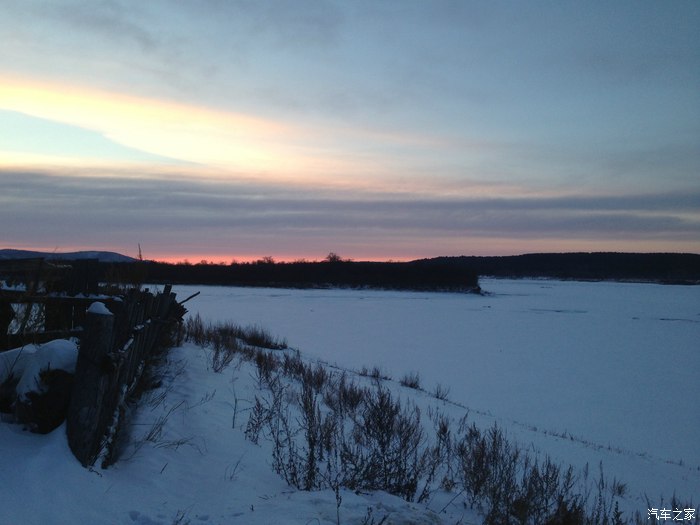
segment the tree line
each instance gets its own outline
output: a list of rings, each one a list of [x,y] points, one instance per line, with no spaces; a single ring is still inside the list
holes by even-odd
[[[298,261],[294,262],[275,262],[270,256],[253,262],[224,264],[201,263],[197,264],[177,264],[147,261],[131,263],[102,263],[104,279],[108,281],[136,280],[156,284],[162,283],[243,286],[261,286],[311,288],[344,287],[407,290],[435,290],[476,292],[480,291],[476,272],[458,265],[419,261],[407,262],[356,262],[329,256],[326,260],[319,262]]]
[[[442,257],[422,260],[427,264],[446,265],[464,269],[483,276],[508,277],[526,277],[583,280],[605,280],[655,282],[671,284],[700,284],[700,254],[666,253],[631,253],[601,252],[599,253],[553,253],[529,254],[513,256],[474,256]]]

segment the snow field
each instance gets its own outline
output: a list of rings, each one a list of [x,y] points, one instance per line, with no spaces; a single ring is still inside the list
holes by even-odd
[[[320,361],[345,370],[378,367],[395,380],[383,383],[398,397],[416,404],[424,415],[437,408],[455,422],[465,415],[483,430],[496,423],[521,446],[581,470],[587,463],[593,480],[602,461],[605,476],[627,483],[627,495],[621,501],[622,511],[646,513],[647,502],[660,508],[674,493],[696,505],[700,499],[700,422],[697,417],[700,323],[700,288],[631,284],[482,280],[482,287],[493,295],[483,297],[454,294],[333,290],[285,290],[205,287],[177,287],[179,298],[201,289],[202,294],[186,304],[192,315],[199,313],[206,320],[258,325],[299,349],[304,361]],[[30,434],[17,425],[0,423],[0,523],[97,523],[149,525],[178,523],[247,524],[280,523],[299,524],[364,523],[370,507],[376,522],[388,515],[387,523],[481,523],[479,517],[448,493],[435,493],[426,508],[383,493],[366,494],[343,491],[339,509],[333,491],[297,492],[272,471],[271,444],[262,438],[258,446],[245,439],[244,431],[255,396],[264,395],[255,377],[255,364],[236,360],[220,374],[210,370],[210,350],[188,344],[171,352],[161,387],[149,393],[133,414],[131,438],[120,462],[108,469],[84,470],[69,452],[63,426],[46,436]],[[431,392],[438,383],[449,390],[447,403],[398,383],[409,372],[418,372],[423,389]]]

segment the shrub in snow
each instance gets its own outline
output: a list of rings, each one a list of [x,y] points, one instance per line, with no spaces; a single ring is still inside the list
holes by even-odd
[[[484,431],[463,419],[456,434],[452,434],[450,419],[437,412],[430,416],[435,433],[426,432],[418,408],[410,402],[401,402],[377,379],[372,387],[360,387],[348,381],[345,374],[333,375],[319,365],[313,366],[292,355],[272,370],[269,378],[260,378],[261,395],[256,395],[246,430],[246,437],[258,444],[260,436],[272,441],[272,467],[291,485],[301,490],[338,489],[342,487],[357,491],[385,491],[411,501],[426,502],[439,487],[449,491],[458,490],[456,495],[482,515],[485,525],[622,525],[614,503],[623,491],[619,489],[611,490],[602,474],[599,482],[582,493],[579,479],[571,466],[564,467],[545,457],[534,456],[508,439],[502,429],[496,425]],[[296,381],[290,383],[283,380],[283,373]]]
[[[211,349],[210,360],[210,365],[215,372],[222,372],[233,360],[237,354],[247,359],[254,359],[258,367],[257,371],[260,379],[269,379],[271,373],[277,365],[277,361],[267,354],[259,352],[260,349],[278,350],[287,349],[287,344],[285,340],[274,337],[258,326],[242,327],[232,323],[227,323],[213,326],[204,322],[199,315],[187,319],[177,335],[178,341],[186,340]]]
[[[428,486],[419,492],[420,481],[428,477],[432,478],[444,457],[425,443],[419,412],[416,406],[403,404],[377,382],[375,388],[360,388],[347,380],[344,374],[334,378],[323,365],[311,366],[289,356],[280,366],[273,369],[268,377],[260,377],[260,387],[267,390],[267,395],[256,396],[246,429],[247,438],[257,444],[261,434],[273,442],[272,467],[291,485],[304,490],[346,487],[352,490],[383,490],[411,501],[427,497],[431,490]],[[299,390],[281,380],[286,369],[299,383]]]
[[[420,382],[420,377],[418,372],[410,372],[403,376],[404,377],[400,380],[400,384],[405,387],[414,389],[419,390],[421,389]]]
[[[50,432],[62,423],[65,418],[72,390],[78,351],[75,343],[67,340],[56,340],[34,348],[20,360],[21,353],[27,349],[17,351],[17,365],[11,375],[19,378],[15,390],[14,412],[18,420],[26,425],[32,432],[45,433]]]
[[[47,434],[62,424],[66,417],[75,376],[63,370],[45,370],[40,373],[40,390],[27,392],[24,398],[16,400],[15,411],[18,421],[25,424],[30,431],[42,434]]]
[[[20,399],[25,399],[29,392],[42,392],[43,385],[40,376],[43,371],[52,370],[62,370],[70,374],[74,374],[78,353],[77,345],[73,342],[68,340],[55,340],[39,346],[29,359],[23,372],[17,388],[17,394]]]
[[[389,391],[378,385],[366,398],[363,410],[352,431],[350,442],[346,441],[343,451],[347,462],[344,469],[348,475],[345,485],[349,488],[359,488],[373,490],[383,490],[402,497],[408,501],[413,501],[420,480],[425,473],[427,449],[420,420],[420,412],[417,407],[402,405],[399,400],[395,400]]]

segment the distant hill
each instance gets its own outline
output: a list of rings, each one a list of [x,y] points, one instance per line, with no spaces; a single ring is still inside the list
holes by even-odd
[[[597,253],[537,253],[513,256],[470,256],[442,257],[420,260],[426,265],[434,264],[442,267],[449,266],[473,272],[481,276],[508,277],[526,277],[580,280],[600,280],[633,281],[687,284],[700,284],[700,254],[666,253],[629,253],[601,252]]]
[[[122,263],[135,262],[136,259],[118,253],[106,251],[89,251],[67,252],[61,253],[11,249],[0,249],[0,260],[43,258],[51,260],[70,260],[97,259],[101,262],[110,263]]]

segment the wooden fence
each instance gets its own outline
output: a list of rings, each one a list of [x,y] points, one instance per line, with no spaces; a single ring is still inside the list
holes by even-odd
[[[109,309],[103,304],[93,304],[87,311],[76,369],[75,383],[67,417],[67,433],[69,446],[76,457],[84,466],[93,465],[99,456],[103,457],[102,466],[106,466],[113,461],[113,446],[121,425],[125,402],[137,385],[147,360],[159,346],[159,340],[165,329],[181,318],[184,308],[176,302],[170,286],[166,286],[163,292],[155,295],[145,291],[133,290],[120,302],[114,302]]]
[[[85,317],[86,308],[97,298],[111,304],[115,298],[98,294],[98,261],[89,259],[76,261],[47,261],[43,259],[16,260],[0,261],[0,278],[9,285],[0,289],[0,352],[32,343],[39,344],[53,339],[78,336]]]
[[[77,337],[80,342],[73,389],[66,419],[69,446],[78,460],[85,466],[92,466],[100,455],[105,466],[113,460],[113,444],[121,425],[125,402],[137,385],[147,362],[164,342],[162,338],[174,324],[181,321],[186,309],[177,301],[168,284],[161,293],[155,294],[133,287],[112,295],[101,293],[98,286],[98,262],[94,260],[72,261],[48,261],[41,259],[0,261],[0,278],[5,284],[0,290],[0,352],[32,343],[36,344],[60,338]]]

